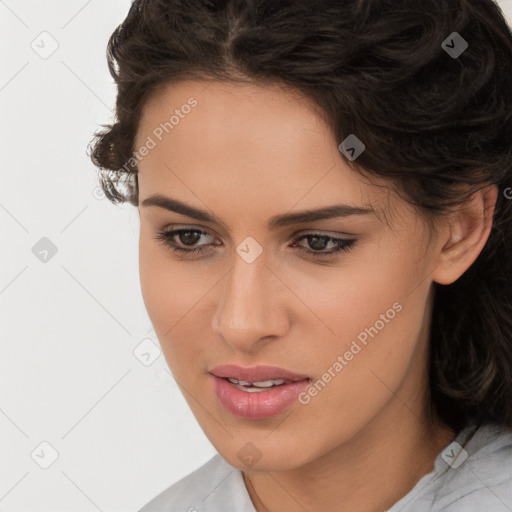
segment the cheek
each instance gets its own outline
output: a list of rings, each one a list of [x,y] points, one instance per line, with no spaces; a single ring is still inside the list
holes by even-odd
[[[412,258],[404,258],[393,250],[386,253],[382,250],[375,254],[375,261],[354,261],[349,271],[330,269],[325,273],[297,279],[297,295],[308,298],[305,302],[310,311],[303,317],[304,339],[316,340],[312,360],[318,376],[331,369],[341,355],[344,360],[343,369],[337,372],[345,377],[337,382],[345,387],[350,383],[356,385],[362,379],[378,380],[370,370],[392,382],[407,370],[425,322],[425,305],[429,287],[428,280],[424,280],[419,286],[423,269],[419,261],[415,264]]]
[[[171,250],[163,247],[151,239],[147,240],[141,235],[139,247],[139,272],[142,295],[146,309],[167,361],[172,370],[177,362],[191,357],[199,351],[201,340],[209,339],[205,329],[209,326],[198,320],[205,317],[206,313],[203,309],[206,302],[203,300],[214,283],[205,275],[203,279],[198,271],[192,273],[185,262],[178,262],[172,259]]]
[[[301,313],[303,327],[317,328],[317,333],[322,335],[324,342],[317,345],[326,348],[342,349],[347,342],[350,346],[350,340],[380,319],[380,315],[391,309],[389,316],[394,316],[393,304],[400,301],[413,288],[410,281],[415,272],[412,268],[394,254],[387,254],[381,250],[369,251],[361,257],[349,257],[337,267],[313,267],[307,272],[286,271],[285,281],[294,283],[293,290],[302,300],[304,307],[294,300],[297,305],[296,311]]]
[[[171,260],[171,250],[161,246],[155,241],[141,234],[139,249],[139,270],[141,289],[147,311],[153,325],[159,337],[169,331],[187,312],[187,306],[194,294],[194,283],[186,280],[183,272],[179,272],[180,266]]]

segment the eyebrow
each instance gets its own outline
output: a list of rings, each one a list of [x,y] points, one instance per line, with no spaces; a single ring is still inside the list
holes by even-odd
[[[377,214],[373,208],[366,208],[342,204],[338,204],[317,209],[306,210],[278,215],[269,219],[269,228],[273,229],[297,223],[305,223],[325,219],[358,215]],[[198,209],[177,200],[158,194],[154,194],[145,199],[142,203],[143,207],[155,206],[202,221],[225,225],[220,219],[204,210]]]

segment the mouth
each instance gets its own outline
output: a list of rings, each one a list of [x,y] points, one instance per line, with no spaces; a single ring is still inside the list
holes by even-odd
[[[292,372],[278,367],[262,366],[244,368],[232,365],[226,365],[221,367],[217,367],[208,372],[211,377],[214,391],[217,397],[226,410],[235,416],[247,419],[255,419],[266,418],[278,414],[296,401],[298,397],[309,385],[312,380],[309,376]]]
[[[301,381],[301,380],[310,379],[310,376],[293,372],[279,367],[271,366],[266,366],[242,367],[235,365],[224,365],[215,367],[208,372],[217,377],[228,379],[232,379],[233,384],[239,384],[244,385],[245,383],[260,384],[264,384],[260,387],[269,387],[269,382],[279,381],[281,385],[285,383]]]

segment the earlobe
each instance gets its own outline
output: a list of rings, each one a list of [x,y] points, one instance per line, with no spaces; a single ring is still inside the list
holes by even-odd
[[[439,237],[440,248],[438,251],[437,264],[432,274],[432,280],[440,284],[450,284],[457,280],[477,259],[488,239],[492,226],[493,216],[497,198],[498,188],[494,185],[489,185],[473,194],[464,204],[460,206],[443,232],[444,239]]]

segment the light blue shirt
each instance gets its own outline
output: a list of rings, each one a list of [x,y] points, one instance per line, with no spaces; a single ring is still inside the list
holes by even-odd
[[[409,492],[391,507],[387,512],[512,512],[512,430],[495,424],[486,424],[479,427],[471,422],[437,455],[432,472],[424,475]],[[143,507],[139,512],[256,512],[244,483],[242,472],[228,464],[218,453],[202,466],[165,490]]]

